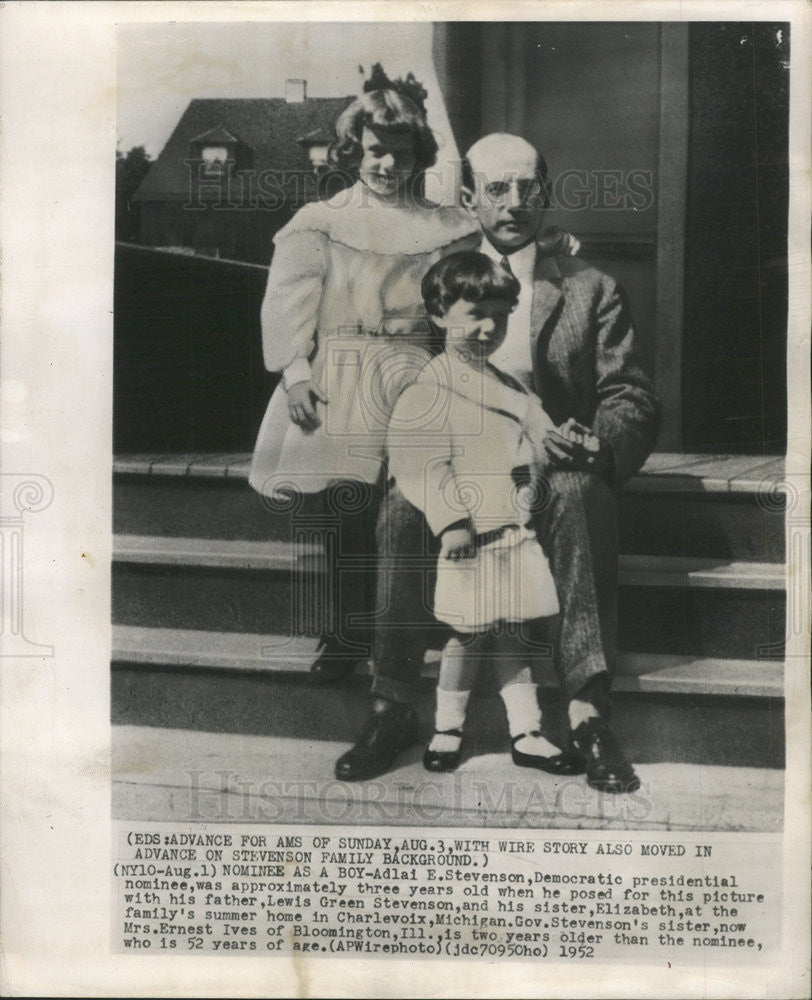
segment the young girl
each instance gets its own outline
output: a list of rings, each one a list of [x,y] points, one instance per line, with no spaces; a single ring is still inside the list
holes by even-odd
[[[468,251],[451,254],[430,268],[421,288],[430,319],[446,336],[445,352],[433,359],[400,397],[393,412],[388,442],[390,470],[406,498],[424,512],[428,525],[441,544],[434,601],[434,616],[452,626],[456,633],[444,648],[438,684],[435,732],[423,758],[427,770],[451,771],[459,764],[463,722],[477,662],[485,655],[492,660],[507,714],[514,763],[562,774],[584,770],[580,758],[561,752],[540,734],[541,717],[527,649],[515,625],[558,613],[556,593],[547,560],[530,525],[534,494],[545,459],[543,436],[554,426],[536,398],[514,379],[489,364],[488,357],[504,343],[509,313],[516,307],[520,286],[513,274],[483,254]]]
[[[336,165],[356,178],[354,185],[327,200],[305,205],[275,237],[275,250],[262,309],[263,350],[267,369],[283,373],[259,431],[250,476],[251,485],[268,498],[317,493],[323,502],[323,520],[314,526],[324,537],[332,569],[322,653],[311,670],[311,680],[319,684],[348,674],[359,660],[368,658],[374,583],[374,527],[386,430],[394,399],[428,359],[429,330],[420,294],[420,279],[434,261],[477,233],[476,223],[460,209],[428,204],[423,195],[424,172],[436,162],[437,144],[420,107],[408,96],[393,89],[378,89],[354,101],[339,118],[331,156]]]

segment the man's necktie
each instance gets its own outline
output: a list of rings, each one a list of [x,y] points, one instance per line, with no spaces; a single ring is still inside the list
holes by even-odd
[[[509,257],[503,256],[500,261],[501,265],[508,273],[512,275],[514,274],[510,265]]]

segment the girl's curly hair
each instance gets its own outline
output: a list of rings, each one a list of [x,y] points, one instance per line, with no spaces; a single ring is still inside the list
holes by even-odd
[[[410,74],[406,81],[390,82],[381,71],[376,78],[375,70],[380,68],[377,63],[369,83],[386,81],[390,86],[369,90],[347,107],[336,122],[336,139],[330,148],[328,156],[330,162],[337,170],[346,172],[356,179],[361,157],[361,137],[365,127],[379,133],[411,134],[415,157],[411,187],[412,193],[420,197],[424,196],[425,171],[436,163],[438,144],[426,121],[425,113],[415,99],[422,100],[426,92]],[[401,91],[412,91],[413,97]]]

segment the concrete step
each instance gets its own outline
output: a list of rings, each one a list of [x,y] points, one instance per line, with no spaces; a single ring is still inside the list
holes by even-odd
[[[316,542],[286,541],[281,540],[257,541],[137,535],[114,535],[113,558],[115,562],[159,566],[265,571],[324,571],[323,547]],[[633,586],[721,588],[764,590],[784,590],[785,571],[781,564],[722,560],[701,557],[622,555],[620,559],[620,579],[622,584]],[[348,566],[354,562],[351,558],[345,561]]]
[[[113,594],[113,620],[116,624],[223,631],[319,635],[329,584],[319,544],[117,535],[114,539]],[[624,650],[710,657],[757,658],[763,649],[783,639],[785,610],[784,573],[781,564],[736,562],[680,557],[622,556],[620,569],[619,626],[620,647]],[[360,566],[348,560],[344,564],[348,570]]]
[[[562,781],[544,773],[513,766],[503,744],[494,752],[470,752],[454,774],[430,775],[421,766],[422,745],[404,754],[390,772],[371,782],[339,783],[331,777],[335,760],[348,742],[195,731],[170,727],[124,725],[112,727],[112,815],[122,821],[318,823],[330,825],[482,828],[726,831],[782,831],[784,774],[777,768],[667,761],[635,763],[643,786],[632,796],[607,796],[590,789],[582,776]]]
[[[654,454],[620,496],[621,548],[625,553],[710,556],[753,561],[781,561],[784,557],[783,497],[779,489],[783,476],[783,459],[758,456],[709,456]],[[318,506],[307,500],[295,516],[266,502],[246,485],[250,455],[223,455],[121,456],[114,463],[114,529],[116,533],[254,540],[289,539],[296,518],[305,520],[318,513]]]
[[[739,560],[779,562],[785,558],[784,511],[768,509],[759,495],[746,493],[641,492],[624,491],[619,498],[619,527],[621,551],[627,553],[661,555],[710,556]]]
[[[748,659],[774,656],[785,638],[786,603],[783,591],[742,589],[680,589],[622,586],[619,593],[618,644],[621,649],[642,652]]]
[[[135,665],[206,669],[306,675],[316,653],[317,639],[299,636],[235,633],[117,625],[113,629],[112,662]],[[783,694],[783,665],[777,661],[735,660],[684,657],[671,655],[623,653],[619,656],[614,687],[615,691],[694,695],[728,695],[740,697],[781,698]],[[556,690],[559,683],[548,659],[540,665],[539,684]],[[439,650],[428,650],[422,677],[436,679],[439,663]],[[356,673],[362,676],[371,675],[371,663],[359,663]]]
[[[784,460],[782,456],[672,453],[655,452],[648,459],[641,470],[630,482],[627,488],[637,491],[660,493],[665,492],[737,493],[773,492],[784,476]],[[251,453],[232,453],[152,454],[117,455],[114,459],[114,475],[165,476],[186,478],[229,479],[247,479],[251,460]]]
[[[369,677],[358,675],[325,688],[312,688],[301,674],[155,667],[120,663],[111,671],[112,724],[175,728],[189,733],[227,733],[236,751],[228,767],[239,761],[239,739],[252,736],[296,740],[300,749],[296,762],[315,744],[330,741],[346,748],[357,738],[369,710]],[[784,712],[776,699],[617,690],[613,698],[613,726],[635,764],[675,762],[776,769],[784,765]],[[479,673],[465,728],[466,755],[507,754],[509,742],[503,706],[488,671]],[[567,726],[564,708],[557,687],[540,690],[545,734],[560,746],[566,740]],[[416,702],[422,738],[426,739],[433,729],[434,681],[424,678],[417,687]],[[303,769],[296,777],[332,778],[331,764],[320,774],[312,775]],[[414,757],[419,760],[420,748],[415,748]],[[266,777],[275,776],[269,765]],[[202,757],[197,766],[207,766]]]
[[[315,650],[327,579],[320,547],[309,533],[319,508],[307,500],[296,518],[268,507],[246,484],[249,455],[131,456],[116,460],[114,480],[113,652],[112,707],[119,779],[113,792],[117,815],[148,819],[178,805],[188,785],[178,751],[198,740],[204,749],[213,738],[227,748],[219,772],[234,766],[234,745],[255,742],[259,776],[282,774],[295,759],[295,778],[331,781],[334,758],[357,736],[368,709],[369,664],[361,664],[353,677],[323,690],[310,687],[306,678]],[[620,654],[615,685],[614,726],[645,781],[663,798],[641,822],[673,829],[779,829],[783,756],[783,665],[771,658],[784,635],[784,537],[781,460],[760,457],[654,455],[620,496],[621,541]],[[500,789],[525,777],[536,791],[540,775],[510,766],[503,711],[487,668],[479,676],[466,730],[466,759],[462,767]],[[629,820],[622,807],[610,818],[600,795],[583,817],[562,817],[558,808],[531,818],[508,808],[484,815],[474,800],[461,811],[456,790],[436,814],[441,825],[623,825]],[[546,733],[561,743],[567,726],[550,661],[539,662]],[[423,730],[430,733],[439,651],[428,650],[417,704]],[[390,775],[398,798],[404,785],[423,787],[419,746]],[[128,770],[128,747],[143,746],[144,726],[161,750],[155,768]],[[309,810],[324,810],[321,792],[311,801],[289,800],[298,820]],[[349,821],[366,822],[361,792]],[[741,808],[729,806],[727,793],[742,784]],[[211,793],[220,808],[229,808],[230,792]],[[193,760],[219,761],[215,746]],[[753,819],[753,788],[765,814]],[[715,781],[721,789],[709,799],[704,793]],[[677,771],[685,789],[672,788]]]
[[[292,527],[290,517],[270,510],[255,491],[249,487],[245,478],[216,478],[201,476],[186,477],[165,475],[116,474],[113,483],[113,521],[115,533],[254,540],[285,539],[290,538]]]

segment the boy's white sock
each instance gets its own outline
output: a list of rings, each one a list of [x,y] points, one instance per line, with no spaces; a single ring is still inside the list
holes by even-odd
[[[454,752],[459,749],[461,742],[461,737],[445,734],[446,730],[462,729],[465,721],[467,705],[471,691],[448,691],[437,687],[436,694],[435,733],[429,745],[430,750],[438,752]]]
[[[538,705],[537,694],[537,685],[532,683],[512,683],[504,686],[500,692],[505,706],[511,738],[521,737],[514,746],[517,751],[543,757],[555,756],[560,753],[560,749],[541,736],[522,735],[532,733],[539,730],[541,725],[541,712]]]

